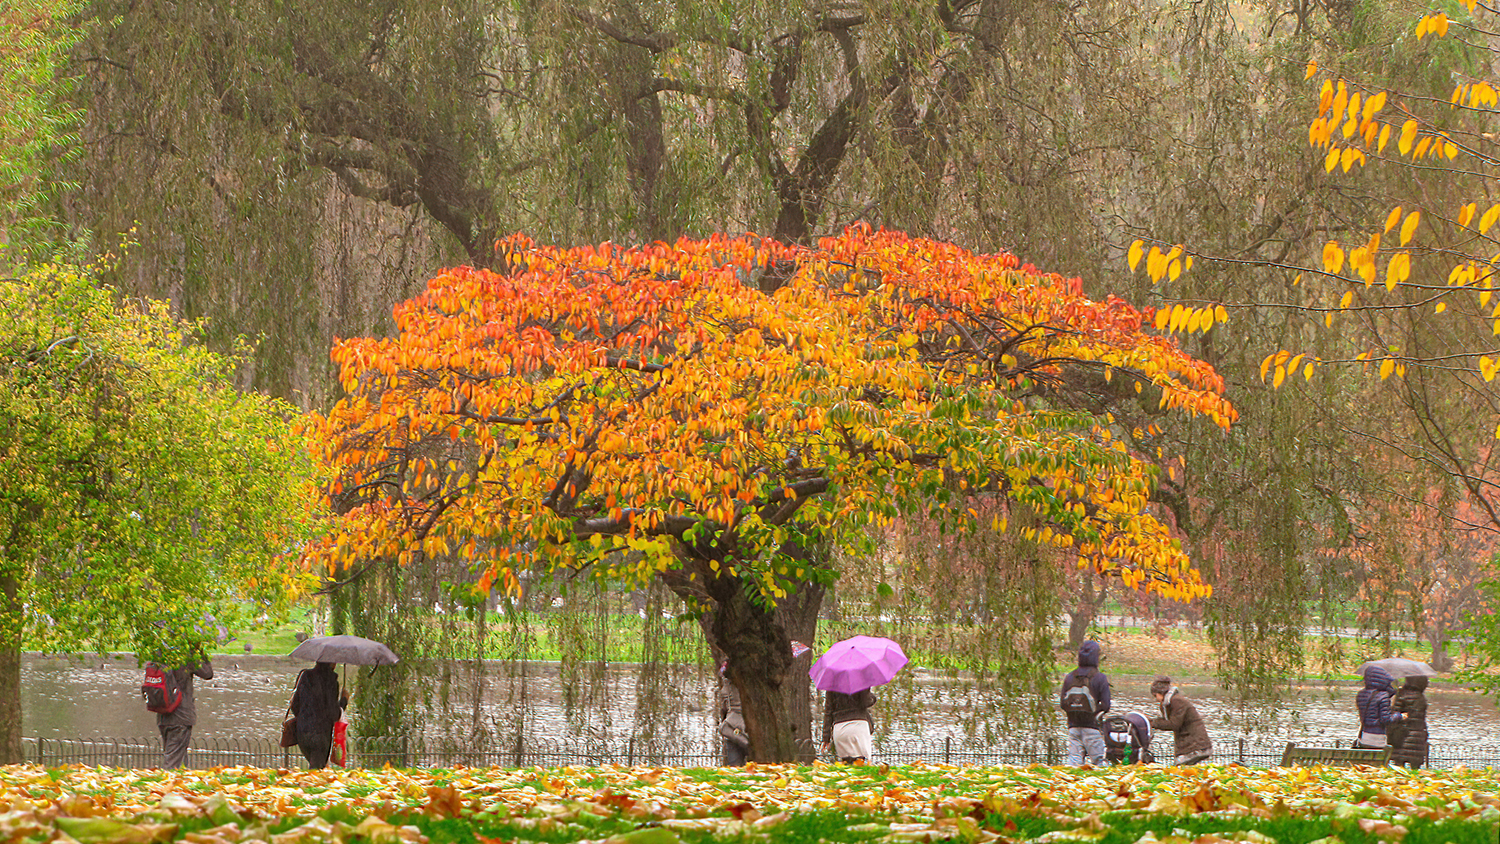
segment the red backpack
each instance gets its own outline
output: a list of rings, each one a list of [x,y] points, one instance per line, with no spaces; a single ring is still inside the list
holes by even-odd
[[[165,673],[156,663],[147,663],[145,678],[140,690],[148,711],[159,713],[171,713],[177,709],[182,699],[182,691],[177,685],[170,671]]]

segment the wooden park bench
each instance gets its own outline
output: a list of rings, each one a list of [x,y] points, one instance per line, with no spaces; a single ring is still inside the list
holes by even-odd
[[[1281,767],[1321,765],[1347,767],[1358,765],[1383,766],[1389,761],[1390,747],[1376,749],[1358,748],[1304,747],[1289,742],[1282,753]]]

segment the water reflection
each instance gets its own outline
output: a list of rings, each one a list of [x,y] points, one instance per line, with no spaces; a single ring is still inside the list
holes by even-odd
[[[156,736],[155,716],[145,710],[138,693],[142,673],[133,659],[98,657],[82,660],[25,657],[22,668],[23,731],[26,736],[49,738],[119,738]],[[199,718],[195,738],[266,739],[276,736],[297,672],[308,665],[278,657],[222,657],[215,660],[215,679],[195,681]],[[1314,744],[1347,743],[1357,733],[1353,685],[1305,687],[1294,708],[1284,708],[1247,731],[1231,700],[1212,685],[1183,684],[1180,689],[1197,705],[1220,752],[1228,752],[1244,737],[1248,746],[1276,747],[1288,740]],[[525,704],[515,701],[503,676],[488,681],[481,716],[497,733],[508,733],[507,725],[523,724],[528,737],[559,738],[577,730],[565,713],[562,684],[555,665],[529,664]],[[1442,746],[1482,749],[1500,747],[1500,710],[1486,698],[1461,690],[1431,687],[1428,692],[1431,739],[1435,752]],[[911,685],[921,705],[915,714],[894,719],[877,707],[876,716],[889,739],[934,742],[963,737],[954,679],[915,670]],[[673,725],[674,734],[689,742],[713,741],[712,688],[707,677],[693,670],[673,690],[683,709]],[[599,696],[618,716],[604,719],[596,728],[614,732],[607,739],[629,735],[636,703],[636,667],[611,666]],[[1114,712],[1156,712],[1147,677],[1115,677],[1113,686]]]

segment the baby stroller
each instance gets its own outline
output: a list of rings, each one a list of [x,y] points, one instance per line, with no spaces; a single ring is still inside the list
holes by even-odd
[[[1110,716],[1104,721],[1102,731],[1106,747],[1106,761],[1111,765],[1140,763],[1147,764],[1156,761],[1150,751],[1152,732],[1148,719],[1140,713],[1132,712],[1127,714]]]

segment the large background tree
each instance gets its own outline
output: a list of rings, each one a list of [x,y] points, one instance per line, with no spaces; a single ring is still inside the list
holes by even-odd
[[[1120,300],[1089,301],[1077,281],[1021,269],[1010,255],[976,255],[950,245],[857,227],[810,250],[751,237],[560,250],[511,239],[503,249],[504,275],[466,268],[443,273],[420,296],[396,308],[397,337],[346,341],[333,351],[348,395],[318,424],[316,437],[336,479],[329,500],[344,513],[335,534],[309,554],[331,572],[456,555],[482,568],[478,589],[514,585],[517,571],[539,564],[643,581],[660,573],[685,598],[714,614],[709,641],[728,656],[728,676],[741,691],[754,759],[783,760],[795,754],[781,695],[791,663],[787,632],[772,610],[804,581],[836,578],[830,559],[799,553],[808,541],[913,507],[955,524],[968,524],[967,495],[985,495],[993,529],[1063,550],[1130,585],[1186,601],[1209,592],[1176,541],[1146,510],[1153,471],[1125,448],[1110,418],[1075,409],[1108,390],[1228,426],[1234,414],[1212,369],[1142,329],[1143,315]]]
[[[309,585],[294,556],[313,522],[312,466],[291,427],[295,411],[283,402],[232,388],[233,360],[207,352],[160,302],[118,304],[88,268],[42,264],[0,284],[0,463],[0,658],[0,762],[21,762],[20,655],[24,644],[54,653],[130,649],[143,658],[181,665],[218,635],[209,614],[224,622],[283,608]]]

